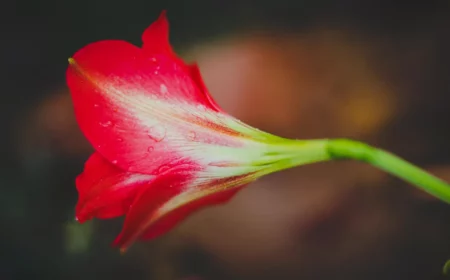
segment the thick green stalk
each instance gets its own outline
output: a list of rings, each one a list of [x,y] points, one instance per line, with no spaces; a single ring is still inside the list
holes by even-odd
[[[364,143],[359,142],[346,139],[332,139],[327,140],[326,149],[331,159],[352,159],[362,161],[370,164],[385,171],[410,183],[446,202],[450,204],[450,185],[438,178],[426,172],[420,168],[390,153],[370,146]]]

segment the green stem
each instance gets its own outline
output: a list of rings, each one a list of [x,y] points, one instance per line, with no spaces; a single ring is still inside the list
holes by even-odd
[[[331,160],[334,159],[352,159],[362,161],[368,163],[408,182],[420,188],[430,194],[450,204],[450,185],[438,178],[428,173],[416,166],[388,152],[370,146],[364,143],[345,139],[331,139],[326,142],[326,149]]]
[[[450,203],[450,185],[438,178],[426,172],[420,168],[386,151],[373,147],[361,142],[345,139],[322,139],[318,140],[289,140],[274,149],[275,154],[282,155],[281,158],[274,158],[269,157],[256,164],[269,165],[271,168],[264,169],[263,173],[267,174],[296,166],[339,159],[351,159],[365,162],[387,172],[412,184],[447,203]],[[444,265],[443,272],[450,275],[450,260]]]

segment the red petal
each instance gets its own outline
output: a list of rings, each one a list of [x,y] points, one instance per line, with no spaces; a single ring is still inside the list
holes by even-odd
[[[154,220],[158,218],[158,210],[168,201],[179,194],[192,181],[194,173],[182,167],[178,167],[160,175],[156,178],[154,180],[151,185],[146,188],[138,195],[132,204],[126,217],[122,231],[113,243],[114,246],[118,246],[123,250],[130,246],[133,242],[142,236]]]
[[[127,212],[130,205],[138,191],[149,183],[154,177],[149,175],[125,172],[110,163],[97,153],[95,153],[87,160],[83,173],[77,177],[76,184],[79,195],[79,199],[76,208],[76,215],[79,222],[81,223],[94,217],[103,218],[111,218],[123,215]]]
[[[148,188],[144,190],[136,198],[127,214],[125,222],[122,231],[112,245],[120,247],[122,251],[126,250],[130,245],[138,239],[148,239],[155,238],[165,233],[173,228],[180,222],[195,211],[207,206],[222,203],[230,199],[241,187],[232,188],[219,192],[210,194],[202,197],[197,197],[200,192],[188,194],[189,190],[194,190],[192,185],[194,174],[190,168],[180,167],[157,177]]]
[[[176,57],[170,44],[169,39],[169,24],[167,18],[166,12],[164,9],[161,13],[158,19],[149,26],[144,32],[142,36],[143,45],[142,49],[150,55],[159,54],[163,54]]]
[[[88,89],[96,95],[105,98],[124,96],[155,98],[168,101],[181,101],[207,105],[202,94],[193,80],[174,59],[166,54],[156,53],[150,55],[139,48],[125,41],[113,40],[106,40],[90,44],[75,53],[68,69],[67,76],[69,87],[76,89],[83,83],[84,90]],[[166,85],[163,91],[161,85]]]
[[[203,81],[197,64],[187,65],[175,54],[169,40],[169,23],[167,19],[166,11],[164,9],[161,13],[158,19],[145,30],[142,36],[143,46],[143,50],[151,56],[157,54],[164,54],[168,56],[172,56],[174,60],[179,63],[180,67],[185,68],[193,80],[204,95],[206,99],[209,103],[211,108],[219,112],[223,111],[212,98]]]
[[[223,111],[219,105],[218,105],[209,92],[205,84],[201,75],[200,69],[196,63],[189,65],[189,69],[191,77],[196,83],[200,90],[202,91],[209,103],[211,108],[218,112],[223,112]]]
[[[221,204],[226,202],[230,200],[243,186],[239,186],[219,192],[200,198],[182,206],[172,211],[158,219],[152,226],[148,228],[141,238],[142,240],[146,240],[155,238],[167,232],[173,228],[183,220],[196,211],[206,207]]]

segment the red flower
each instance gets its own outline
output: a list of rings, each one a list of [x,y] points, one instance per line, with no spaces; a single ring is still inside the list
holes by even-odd
[[[243,123],[222,111],[209,94],[202,80],[199,69],[195,64],[187,65],[175,55],[168,41],[168,23],[164,11],[157,21],[144,32],[142,49],[124,41],[110,40],[89,44],[77,52],[69,61],[70,65],[67,71],[67,82],[72,95],[76,117],[81,129],[96,151],[86,163],[84,171],[76,180],[79,198],[76,208],[76,217],[80,223],[95,217],[104,219],[126,215],[123,230],[113,243],[124,250],[138,239],[150,239],[166,232],[198,208],[227,201],[243,186],[253,181],[262,175],[299,164],[298,143],[257,130]]]

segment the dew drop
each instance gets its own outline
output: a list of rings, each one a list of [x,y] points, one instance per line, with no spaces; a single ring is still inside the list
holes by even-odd
[[[163,173],[169,170],[170,168],[170,166],[166,165],[162,165],[160,168],[159,166],[158,173],[159,174]]]
[[[203,123],[204,121],[201,117],[197,116],[195,116],[195,121],[198,123]]]
[[[189,131],[188,134],[188,139],[191,140],[195,140],[196,136],[196,133],[193,131]]]
[[[158,75],[159,72],[156,70],[154,72],[155,75]]]
[[[100,122],[99,124],[103,127],[109,127],[113,124],[112,123],[111,121],[108,121],[104,122]]]
[[[94,104],[94,107],[97,108],[100,106],[98,104]]]
[[[113,160],[112,163],[113,164],[117,164],[119,162],[117,160]]]
[[[160,88],[161,93],[165,94],[168,93],[168,90],[166,85],[162,84],[161,83]]]
[[[156,62],[156,58],[154,57],[152,57],[151,60],[152,62]]]
[[[197,108],[202,111],[206,111],[206,107],[204,105],[200,104],[196,106],[198,107]]]
[[[154,151],[154,147],[150,146],[147,148],[147,151],[150,153]]]
[[[159,142],[163,140],[165,138],[166,134],[166,130],[163,126],[159,125],[154,125],[156,126],[151,127],[148,132],[148,137],[152,139],[157,142]]]

